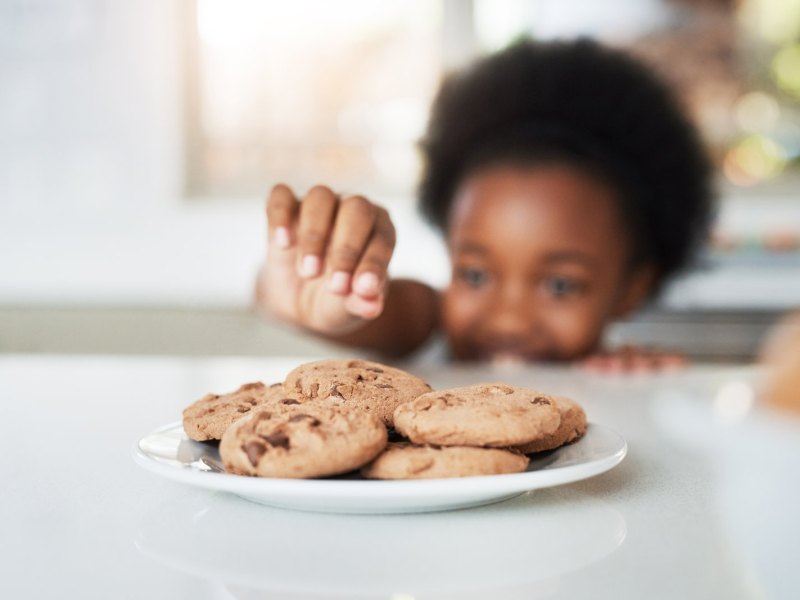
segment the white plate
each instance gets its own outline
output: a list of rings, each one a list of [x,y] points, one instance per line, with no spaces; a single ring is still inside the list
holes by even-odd
[[[139,465],[159,475],[177,481],[213,490],[231,492],[252,501],[278,507],[320,512],[343,513],[405,513],[438,511],[478,506],[504,500],[528,491],[579,481],[605,472],[620,463],[626,455],[627,443],[617,432],[596,424],[590,424],[584,437],[579,442],[533,457],[525,473],[443,479],[392,481],[368,481],[355,476],[306,480],[246,477],[219,472],[219,455],[215,445],[192,441],[186,435],[180,422],[160,429],[140,439],[134,450],[134,458]]]

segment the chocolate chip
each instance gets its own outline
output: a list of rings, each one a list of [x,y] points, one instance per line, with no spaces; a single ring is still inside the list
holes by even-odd
[[[362,382],[364,381],[364,377],[360,374],[358,374],[356,378],[356,382]]]
[[[506,395],[512,394],[514,392],[514,388],[504,385],[496,385],[488,388],[489,393],[502,393]]]
[[[261,421],[268,420],[272,418],[272,413],[267,411],[262,411],[264,412],[257,413],[256,419],[254,425],[255,426],[257,426]]]
[[[255,389],[260,389],[265,387],[263,383],[259,382],[253,382],[255,383],[250,383],[244,384],[240,387],[240,391],[243,391]]]
[[[537,405],[551,405],[551,401],[549,399],[541,397],[536,397],[533,401],[532,399],[532,404]]]
[[[290,445],[290,441],[288,437],[282,432],[279,431],[265,436],[261,436],[267,443],[274,447],[281,447],[288,450]]]
[[[249,441],[242,445],[241,448],[246,454],[250,463],[253,467],[257,466],[259,459],[265,453],[267,449],[261,442],[255,441]]]
[[[292,398],[285,398],[280,400],[280,403],[284,405],[298,405],[301,403],[297,400]]]
[[[289,422],[298,422],[304,420],[309,420],[309,426],[314,427],[318,427],[321,423],[319,420],[312,416],[304,413],[300,413],[292,416],[289,418]]]
[[[252,407],[248,406],[240,406],[237,408],[237,412],[241,413],[245,413],[250,411]]]

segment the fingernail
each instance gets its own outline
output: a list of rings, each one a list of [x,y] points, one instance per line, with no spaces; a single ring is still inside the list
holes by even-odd
[[[358,276],[355,283],[355,290],[359,295],[366,296],[371,296],[377,294],[380,290],[380,283],[378,277],[373,273],[367,272]]]
[[[307,255],[302,258],[301,273],[300,271],[301,276],[309,278],[317,276],[319,273],[321,264],[319,257],[312,255]]]
[[[381,297],[377,297],[367,300],[363,300],[361,315],[363,318],[372,319],[378,316],[382,310],[382,301]]]
[[[290,245],[289,230],[285,227],[277,227],[274,232],[275,243],[279,248],[284,249],[288,248]]]
[[[348,272],[342,271],[336,271],[331,274],[329,282],[329,289],[335,293],[346,294],[349,290],[351,276]]]

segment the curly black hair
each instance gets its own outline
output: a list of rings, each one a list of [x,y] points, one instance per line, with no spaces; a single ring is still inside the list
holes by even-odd
[[[459,184],[473,171],[496,163],[526,165],[548,162],[566,164],[602,179],[618,192],[621,212],[629,226],[633,248],[632,262],[651,262],[659,271],[653,294],[669,276],[688,264],[706,238],[713,211],[713,168],[697,132],[671,91],[650,69],[622,51],[608,48],[588,39],[551,42],[520,41],[445,79],[434,102],[427,131],[421,143],[425,163],[419,187],[419,208],[424,217],[445,232],[451,205]]]

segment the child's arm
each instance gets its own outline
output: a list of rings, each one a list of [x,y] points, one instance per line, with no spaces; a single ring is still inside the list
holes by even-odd
[[[398,356],[409,353],[423,343],[438,324],[438,295],[430,287],[412,280],[389,280],[387,270],[394,249],[395,231],[387,211],[358,195],[340,199],[328,188],[321,186],[314,187],[301,202],[286,185],[276,185],[267,201],[268,241],[267,258],[258,278],[255,300],[259,309],[332,340],[375,350],[388,355]]]

